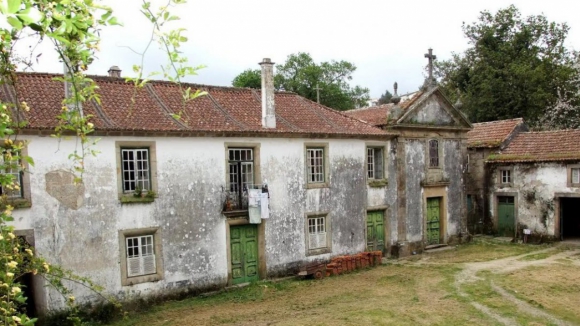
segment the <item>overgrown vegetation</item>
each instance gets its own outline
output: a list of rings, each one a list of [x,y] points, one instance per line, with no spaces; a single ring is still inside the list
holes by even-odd
[[[89,102],[100,102],[97,84],[84,74],[99,50],[100,30],[110,26],[119,25],[111,9],[91,0],[1,0],[0,11],[3,24],[0,28],[0,81],[13,88],[15,100],[0,103],[0,133],[2,152],[0,163],[0,185],[2,189],[1,204],[3,210],[0,214],[0,325],[30,325],[36,322],[25,309],[26,300],[20,278],[28,274],[39,275],[62,295],[64,306],[69,308],[58,325],[73,324],[78,325],[82,324],[74,294],[68,289],[67,284],[80,284],[98,293],[102,289],[87,278],[76,275],[62,268],[50,264],[36,253],[30,245],[17,236],[11,223],[13,207],[8,202],[9,195],[20,192],[20,185],[16,178],[20,173],[27,173],[22,162],[26,161],[31,167],[35,161],[21,153],[28,144],[18,139],[19,131],[26,128],[27,122],[22,119],[30,111],[35,111],[21,97],[16,86],[18,82],[17,68],[32,68],[39,59],[41,54],[34,55],[35,46],[29,49],[30,53],[17,53],[16,46],[19,42],[32,39],[35,43],[50,42],[65,68],[64,74],[56,79],[64,84],[65,94],[60,114],[54,118],[58,121],[53,137],[76,136],[76,148],[69,156],[71,165],[69,170],[76,175],[74,183],[82,184],[86,158],[98,154],[94,147],[98,139],[89,136],[94,132],[94,125],[91,121],[92,116],[84,114],[83,105]],[[142,65],[133,66],[138,77],[128,79],[134,83],[136,90],[144,85],[152,75],[161,73],[164,78],[179,85],[182,93],[182,104],[204,94],[202,92],[182,87],[181,80],[184,76],[195,74],[200,67],[192,67],[187,64],[187,58],[179,52],[180,45],[187,41],[183,29],[166,29],[166,23],[180,18],[169,11],[176,5],[182,4],[186,0],[167,0],[164,6],[154,10],[150,1],[142,0],[141,13],[152,25],[150,42],[140,54],[142,60],[152,42],[157,42],[167,55],[168,63],[162,70],[144,78]],[[144,197],[152,199],[156,194],[148,191]],[[174,115],[175,119],[183,119],[183,111]]]

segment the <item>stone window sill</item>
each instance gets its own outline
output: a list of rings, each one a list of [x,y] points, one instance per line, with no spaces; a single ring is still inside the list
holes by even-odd
[[[331,248],[318,248],[320,249],[316,249],[308,250],[306,256],[312,256],[324,254],[331,253]]]
[[[124,195],[126,196],[121,196],[120,199],[121,204],[144,203],[150,203],[155,201],[155,197],[136,197],[132,195]]]
[[[307,183],[306,186],[307,189],[316,189],[325,188],[329,188],[329,183]]]
[[[384,179],[371,179],[373,180],[368,180],[368,186],[370,187],[379,188],[384,187],[388,185],[388,180]]]
[[[125,286],[132,286],[140,283],[157,282],[163,279],[161,275],[159,273],[155,273],[157,274],[144,275],[127,278],[122,279],[122,285]]]
[[[222,211],[222,214],[228,218],[247,217],[248,217],[248,210],[232,210],[230,211]]]

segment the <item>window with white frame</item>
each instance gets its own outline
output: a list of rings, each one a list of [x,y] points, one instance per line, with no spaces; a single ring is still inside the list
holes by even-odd
[[[507,170],[502,170],[500,171],[501,175],[500,174],[501,179],[501,183],[504,184],[508,184],[512,182],[511,170],[509,170],[505,169]]]
[[[308,246],[309,250],[325,248],[327,247],[327,239],[326,220],[326,216],[314,216],[312,217],[308,217]]]
[[[137,189],[141,189],[143,191],[151,190],[150,165],[149,152],[149,148],[122,148],[121,150],[122,182],[123,192],[128,193],[133,192]]]
[[[571,183],[574,184],[580,184],[580,168],[571,168]]]
[[[126,237],[127,277],[132,277],[157,273],[154,241],[153,235],[142,235],[144,236]]]
[[[432,168],[437,168],[440,166],[439,153],[439,141],[434,139],[430,140],[429,141],[429,167]]]
[[[325,175],[324,148],[307,148],[307,183],[325,183]]]
[[[164,272],[162,254],[162,243],[161,230],[157,227],[119,230],[120,269],[121,275],[121,284],[124,286],[129,286],[141,283],[150,282],[156,282],[163,279]]]
[[[229,148],[228,151],[229,185],[229,189],[235,206],[242,209],[244,205],[243,203],[245,197],[246,199],[248,191],[254,183],[254,152],[252,148]]]
[[[0,174],[7,176],[7,175],[11,175],[11,184],[2,186],[0,184],[0,196],[5,196],[10,199],[21,198],[23,197],[22,176],[22,172],[20,171],[19,160],[13,158],[12,153],[8,151],[4,151],[0,157]]]
[[[368,179],[384,179],[384,155],[383,157],[384,149],[381,147],[367,147],[367,175]]]

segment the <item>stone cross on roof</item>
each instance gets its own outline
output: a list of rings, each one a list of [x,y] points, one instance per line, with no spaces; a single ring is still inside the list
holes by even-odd
[[[320,93],[321,87],[320,89],[318,82],[315,88],[317,95],[317,103],[321,104],[320,103]]]
[[[430,89],[436,86],[437,84],[436,80],[433,75],[433,63],[436,58],[437,58],[436,55],[433,55],[433,49],[429,48],[427,53],[423,56],[429,60],[428,67],[428,76],[425,81],[424,86],[424,88],[429,89]]]

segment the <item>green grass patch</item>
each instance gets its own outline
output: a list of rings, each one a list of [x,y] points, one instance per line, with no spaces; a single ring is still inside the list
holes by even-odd
[[[535,254],[527,255],[519,259],[521,261],[525,261],[542,260],[547,258],[551,256],[554,253],[550,253],[546,252],[545,253],[541,253]]]

